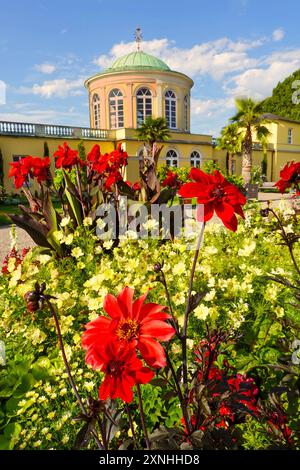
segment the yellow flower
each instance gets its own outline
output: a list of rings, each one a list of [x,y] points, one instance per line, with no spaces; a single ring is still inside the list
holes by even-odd
[[[84,254],[84,253],[80,247],[77,247],[73,248],[73,249],[71,253],[73,257],[77,259],[85,255]]]
[[[112,245],[113,247],[113,240],[108,240],[103,243],[103,247],[108,250],[111,249]]]
[[[206,306],[201,304],[194,310],[194,315],[195,315],[197,319],[202,320],[206,320],[210,313],[210,309]]]
[[[181,275],[185,273],[186,272],[186,268],[185,263],[181,261],[173,267],[172,271],[173,275]]]
[[[73,243],[74,236],[72,235],[74,234],[68,234],[65,238],[65,244],[69,246],[70,245]]]
[[[65,217],[61,220],[60,226],[62,227],[66,227],[69,224],[71,219],[70,218],[69,216]]]
[[[93,221],[91,217],[86,217],[83,221],[83,225],[86,227],[91,226],[93,223]]]
[[[63,444],[65,444],[69,442],[69,437],[70,436],[67,435],[63,436],[62,441]]]

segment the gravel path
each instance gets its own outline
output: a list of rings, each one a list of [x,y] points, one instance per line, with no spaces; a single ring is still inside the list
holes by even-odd
[[[10,227],[0,227],[0,265],[1,267],[2,261],[9,250],[11,245],[10,234]],[[18,247],[19,249],[33,247],[34,243],[27,233],[23,230],[17,227]],[[273,201],[271,206],[276,207],[282,198],[289,198],[290,196],[289,194],[281,196],[275,193],[259,193],[259,201]],[[262,207],[265,207],[265,204],[262,204]]]
[[[10,227],[0,227],[0,262],[2,265],[2,261],[8,252],[10,248],[11,244],[10,231]],[[19,249],[28,248],[34,246],[34,243],[28,234],[23,230],[17,227],[16,229],[17,235],[18,247]]]

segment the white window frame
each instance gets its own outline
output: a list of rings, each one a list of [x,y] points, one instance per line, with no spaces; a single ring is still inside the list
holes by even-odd
[[[123,94],[121,90],[117,88],[115,88],[110,91],[109,96],[109,117],[110,129],[116,129],[124,127],[124,105]]]
[[[166,123],[169,129],[177,129],[177,98],[175,92],[172,90],[167,90],[165,93],[165,113]]]
[[[202,163],[202,155],[199,150],[193,150],[190,155],[190,163],[191,167],[193,167],[200,168]]]
[[[178,168],[179,166],[179,154],[177,150],[173,149],[169,149],[166,153],[166,165],[169,167],[173,167]]]
[[[184,130],[187,131],[188,131],[189,127],[189,116],[188,112],[189,108],[189,95],[185,95],[184,100]]]
[[[288,128],[288,144],[291,145],[293,144],[293,130],[292,128]]]
[[[94,124],[94,128],[99,129],[100,127],[100,98],[98,94],[96,92],[93,96],[93,112]]]
[[[136,94],[136,101],[137,123],[137,127],[140,127],[146,119],[147,117],[152,116],[152,109],[153,105],[152,98],[152,94],[151,90],[147,87],[143,87],[139,88]]]

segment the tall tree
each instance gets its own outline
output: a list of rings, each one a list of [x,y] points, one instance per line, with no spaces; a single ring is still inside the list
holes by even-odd
[[[300,108],[299,104],[300,96],[300,69],[295,72],[289,76],[283,81],[278,83],[276,87],[273,89],[272,96],[265,99],[262,103],[262,111],[265,113],[269,113],[274,114],[294,120],[300,121]]]
[[[49,149],[48,143],[45,141],[44,144],[44,158],[47,157],[49,157],[50,154]]]
[[[264,124],[269,122],[263,115],[261,109],[261,103],[256,102],[250,98],[236,98],[235,102],[236,102],[237,111],[236,115],[231,118],[231,122],[237,124],[239,128],[244,130],[243,147],[242,174],[245,184],[250,183],[251,179],[252,161],[253,137],[255,135],[259,142],[263,142],[270,134],[270,132]]]
[[[244,134],[239,127],[237,123],[232,123],[222,129],[220,137],[217,140],[217,149],[222,150],[226,150],[227,153],[226,164],[228,174],[232,174],[232,161],[235,155],[241,154],[242,150],[243,134]]]
[[[146,199],[153,202],[159,197],[160,191],[160,185],[157,176],[157,168],[159,156],[164,145],[158,145],[158,142],[163,142],[168,140],[170,135],[165,119],[160,117],[158,118],[153,118],[149,116],[137,130],[138,139],[144,141],[144,150],[140,156],[139,171],[143,187],[146,193]]]
[[[86,151],[84,143],[83,139],[82,141],[81,139],[78,145],[78,154],[81,160],[85,161],[86,159]]]

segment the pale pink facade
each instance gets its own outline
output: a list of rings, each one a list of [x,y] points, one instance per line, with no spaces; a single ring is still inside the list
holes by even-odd
[[[104,129],[131,128],[138,128],[138,94],[143,90],[149,90],[148,99],[146,106],[149,112],[150,101],[151,99],[151,113],[152,117],[166,117],[166,107],[169,114],[173,113],[170,119],[170,128],[175,131],[190,132],[190,91],[193,85],[193,81],[185,75],[178,72],[171,71],[143,70],[141,71],[129,71],[109,72],[101,73],[87,80],[85,85],[89,93],[90,117],[90,127]],[[119,119],[115,119],[115,112],[119,104]],[[111,92],[114,96],[119,89],[119,96],[110,98]],[[140,110],[142,106],[142,98],[140,98]],[[167,91],[168,92],[169,99],[166,96]],[[120,120],[120,114],[124,113]]]

